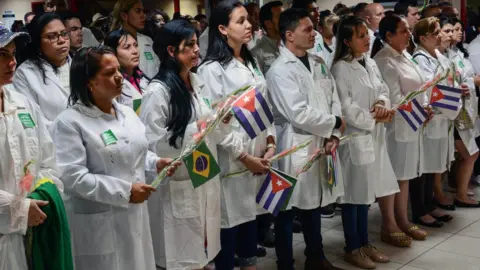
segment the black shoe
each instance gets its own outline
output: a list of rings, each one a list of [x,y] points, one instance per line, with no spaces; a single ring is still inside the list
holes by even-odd
[[[239,267],[239,263],[238,258],[239,257],[235,256],[234,263],[235,267]]]
[[[455,198],[454,203],[456,207],[465,208],[480,208],[480,202],[477,202],[477,204],[471,204],[462,202],[456,199]]]
[[[334,210],[330,208],[321,208],[321,218],[333,218],[335,215],[335,210]]]
[[[444,210],[451,211],[455,211],[456,208],[454,204],[448,205],[440,204],[439,202],[435,201],[436,205],[440,208]]]
[[[413,220],[414,223],[419,224],[426,227],[435,228],[439,228],[443,227],[444,224],[441,222],[437,220],[431,223],[424,222],[418,218]]]
[[[256,255],[258,258],[262,258],[266,256],[267,255],[267,251],[266,248],[262,247],[263,246],[259,246],[257,247],[257,251]]]
[[[343,269],[336,267],[326,259],[314,264],[313,262],[308,263],[308,260],[306,260],[305,265],[305,270],[343,270]]]
[[[292,228],[293,233],[301,233],[302,231],[302,225],[298,217],[295,217],[293,221],[293,230]]]
[[[273,229],[270,229],[265,233],[263,245],[264,246],[268,248],[274,248],[275,246],[275,235]]]
[[[451,222],[449,221],[453,220],[453,216],[446,214],[445,215],[437,217],[432,215],[431,216],[433,217],[437,220],[441,222]]]

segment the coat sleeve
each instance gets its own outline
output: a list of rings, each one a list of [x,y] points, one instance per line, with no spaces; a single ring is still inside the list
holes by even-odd
[[[279,74],[273,70],[270,70],[266,80],[271,94],[272,102],[280,114],[284,117],[295,127],[320,137],[327,138],[331,137],[336,123],[336,119],[335,115],[325,113],[308,104],[307,98],[301,93],[298,83],[291,74]]]
[[[15,234],[15,233],[25,235],[27,229],[28,221],[28,213],[31,200],[26,198],[19,198],[12,194],[4,190],[0,190],[0,235]]]
[[[426,80],[427,81],[429,81],[433,79],[435,75],[435,71],[436,67],[430,63],[430,60],[425,56],[420,54],[416,54],[414,57],[415,61],[417,62],[420,69],[422,73]]]
[[[57,165],[55,153],[55,146],[48,130],[44,122],[45,120],[42,116],[39,108],[37,105],[30,102],[30,106],[36,117],[40,151],[40,157],[41,163],[39,164],[39,168],[38,172],[37,179],[47,178],[52,180],[56,185],[58,190],[63,194],[64,188],[63,182],[60,179],[61,176]]]
[[[338,95],[346,118],[347,124],[363,130],[372,131],[375,127],[375,121],[370,113],[369,109],[365,109],[360,106],[352,97],[352,85],[348,79],[349,71],[341,64],[343,63],[338,63],[332,67],[332,73],[336,79],[336,87],[338,91]]]
[[[66,192],[74,194],[85,199],[115,206],[128,207],[130,197],[131,193],[132,183],[123,180],[118,178],[106,175],[91,173],[87,167],[87,155],[80,131],[71,124],[60,118],[57,118],[52,129],[52,134],[56,148],[56,154],[58,165],[62,173],[62,179]]]

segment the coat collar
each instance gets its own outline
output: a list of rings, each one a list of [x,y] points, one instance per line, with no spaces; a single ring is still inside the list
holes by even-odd
[[[74,109],[78,111],[83,114],[92,118],[96,118],[100,117],[104,115],[107,116],[112,116],[108,114],[107,114],[102,111],[97,107],[94,105],[90,107],[87,106],[80,102],[78,102],[72,106],[72,109]],[[114,107],[117,113],[121,113],[124,117],[125,115],[124,108],[115,100],[113,100],[112,104]]]
[[[190,75],[190,80],[192,87],[195,91],[200,91],[205,85],[204,81],[202,80],[200,76],[194,73],[190,72],[189,77]]]
[[[11,114],[18,110],[19,109],[25,109],[26,107],[25,100],[21,98],[22,96],[13,90],[13,86],[11,85],[5,85],[4,87],[3,85],[4,101],[4,110],[5,114]]]

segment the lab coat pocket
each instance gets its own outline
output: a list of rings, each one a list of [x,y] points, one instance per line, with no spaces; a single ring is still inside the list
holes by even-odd
[[[113,214],[110,210],[106,212],[90,214],[73,214],[71,222],[72,226],[71,231],[73,236],[75,256],[94,255],[103,255],[115,252],[115,246],[113,234],[114,230],[113,225]]]
[[[371,134],[366,135],[355,136],[348,142],[350,154],[351,162],[352,160],[353,165],[359,166],[373,163],[375,160],[375,154],[374,149],[373,138]]]
[[[426,125],[426,135],[428,139],[439,139],[446,138],[448,135],[448,123],[449,121],[447,119],[436,116]]]
[[[199,216],[200,212],[199,199],[193,186],[190,180],[183,181],[170,181],[170,191],[172,206],[173,213],[174,217],[179,219],[186,218],[194,218]]]
[[[417,140],[418,136],[417,132],[413,130],[406,120],[402,117],[400,113],[396,113],[394,117],[394,122],[395,136],[395,140],[398,142],[413,142]],[[422,127],[418,128],[421,129]]]

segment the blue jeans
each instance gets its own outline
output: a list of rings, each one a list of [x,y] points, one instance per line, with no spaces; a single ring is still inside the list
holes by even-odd
[[[256,219],[236,226],[231,228],[221,229],[220,235],[221,245],[221,249],[215,260],[215,268],[221,270],[230,270],[234,269],[235,263],[235,252],[238,256],[239,266],[242,267],[256,265],[257,241],[257,224]]]
[[[312,210],[304,210],[296,209],[283,212],[280,212],[276,218],[275,225],[275,247],[277,258],[277,270],[294,270],[293,245],[293,234],[292,230],[295,214],[297,214],[302,224],[302,228],[304,239],[306,246],[305,252],[306,260],[305,264],[309,264],[314,265],[326,259],[324,254],[322,242],[321,229],[321,220],[320,207]]]
[[[346,245],[345,250],[346,252],[350,252],[368,244],[368,205],[344,204],[341,205],[342,209],[342,220]]]

